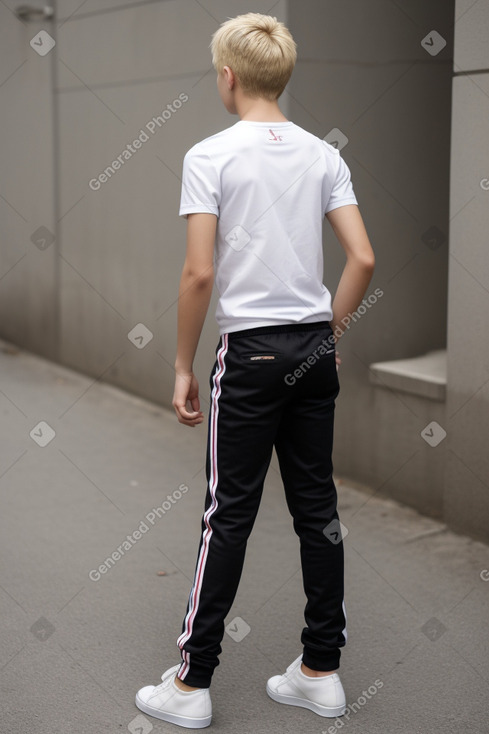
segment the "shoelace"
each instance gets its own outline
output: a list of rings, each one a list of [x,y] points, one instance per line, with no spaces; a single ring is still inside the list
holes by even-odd
[[[291,677],[300,665],[302,661],[302,655],[301,655],[294,661],[289,665],[283,677],[287,679]]]
[[[153,692],[153,695],[160,692],[168,686],[171,680],[179,669],[180,665],[178,665],[166,671],[162,676],[162,683],[156,686]]]

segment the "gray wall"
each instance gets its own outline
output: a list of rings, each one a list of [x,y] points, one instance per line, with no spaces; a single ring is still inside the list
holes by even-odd
[[[488,337],[489,281],[488,235],[489,227],[489,4],[457,0],[456,9],[451,166],[449,290],[448,337],[447,463],[444,515],[453,527],[481,538],[489,537],[489,341]]]
[[[43,227],[55,232],[55,155],[56,116],[53,103],[52,84],[55,59],[51,53],[41,58],[28,43],[41,26],[37,24],[26,24],[17,19],[5,4],[0,3],[0,125],[2,132],[0,148],[0,168],[1,174],[0,197],[1,244],[0,267],[0,332],[2,336],[35,352],[53,358],[57,357],[57,277],[58,261],[55,243],[42,250]],[[11,8],[19,3],[10,2]],[[37,245],[30,240],[33,235]]]
[[[291,83],[291,117],[322,137],[337,127],[350,139],[341,152],[350,167],[356,195],[377,258],[376,272],[367,292],[380,288],[384,295],[350,329],[337,345],[343,361],[340,370],[341,391],[337,406],[335,456],[336,473],[369,487],[369,491],[387,494],[438,518],[442,514],[444,443],[433,450],[419,436],[424,426],[444,415],[444,405],[369,384],[369,367],[372,362],[414,357],[446,345],[447,243],[433,250],[421,238],[434,225],[448,238],[453,3],[439,0],[428,3],[418,0],[403,5],[374,0],[369,3],[330,1],[326,18],[321,0],[307,0],[299,5],[291,2],[289,20],[300,49],[300,58]],[[329,225],[325,225],[325,283],[334,291],[345,260]],[[448,41],[438,55],[430,56],[419,42],[434,28]],[[311,19],[323,16],[323,22],[311,23]]]
[[[338,402],[335,459],[336,473],[376,493],[388,494],[477,537],[489,539],[487,503],[488,465],[482,447],[487,411],[488,349],[483,330],[488,303],[489,264],[484,250],[488,193],[478,184],[489,172],[483,164],[487,141],[489,11],[485,3],[454,2],[413,0],[404,4],[379,0],[303,0],[296,2],[281,0],[270,11],[288,23],[299,45],[299,62],[281,104],[289,118],[322,137],[336,126],[350,139],[342,154],[351,168],[356,194],[378,259],[370,292],[379,287],[385,294],[340,341],[342,390]],[[0,150],[3,178],[0,203],[3,228],[0,280],[0,336],[44,356],[168,406],[172,397],[178,281],[185,251],[185,222],[177,217],[183,154],[198,140],[234,123],[219,101],[208,47],[211,34],[225,18],[247,11],[269,12],[271,3],[230,0],[168,0],[140,2],[125,0],[88,0],[78,9],[78,0],[59,0],[56,22],[20,22],[10,10],[19,3],[0,3],[1,68],[0,117],[4,132]],[[447,345],[449,371],[446,404],[370,384],[370,363],[413,357]],[[196,365],[205,410],[207,406],[208,376],[219,334],[214,319],[215,295],[202,337]],[[345,258],[328,224],[325,229],[325,282],[334,292]],[[95,192],[89,185],[140,133],[145,128],[149,139]],[[153,135],[144,127],[183,93],[189,98]],[[44,27],[56,40],[55,49],[41,58],[28,43]],[[419,435],[432,419],[445,428],[448,437],[433,449]],[[434,29],[448,42],[438,54],[430,56],[420,41]],[[127,336],[141,322],[154,336],[141,350]],[[432,248],[421,239],[434,226],[443,238]],[[42,250],[40,226],[53,233],[55,241]],[[453,138],[450,144],[453,67]]]
[[[1,148],[4,178],[4,223],[0,336],[76,369],[167,405],[172,400],[178,282],[185,251],[185,220],[178,218],[182,161],[186,150],[200,139],[236,122],[238,118],[229,116],[220,103],[209,48],[210,36],[226,17],[249,11],[267,12],[270,2],[168,0],[145,2],[87,0],[80,9],[77,0],[58,1],[58,22],[22,22],[0,4],[2,67],[5,77],[24,61],[24,65],[0,89],[4,142]],[[141,146],[96,192],[88,184],[97,176],[181,93],[189,99],[168,119]],[[196,369],[201,382],[203,404],[207,401],[209,369],[219,334],[213,316],[215,296],[203,334]],[[28,44],[43,27],[56,39],[56,47],[42,58]],[[56,236],[55,242],[42,252],[30,240],[31,235],[41,224]],[[154,335],[142,350],[129,341],[127,334],[140,322]],[[286,20],[286,4],[280,0],[272,10],[282,20]],[[21,253],[26,257],[7,274]],[[58,148],[51,149],[54,133]],[[52,118],[59,119],[57,132]]]

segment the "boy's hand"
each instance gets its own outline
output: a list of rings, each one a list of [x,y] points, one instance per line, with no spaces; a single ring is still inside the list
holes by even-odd
[[[194,427],[199,424],[204,420],[204,414],[200,411],[199,390],[198,381],[193,373],[180,373],[176,373],[173,401],[172,402],[179,422],[190,427]]]
[[[335,354],[335,356],[336,368],[338,372],[339,365],[341,364],[341,359],[339,355],[339,353],[336,349]]]

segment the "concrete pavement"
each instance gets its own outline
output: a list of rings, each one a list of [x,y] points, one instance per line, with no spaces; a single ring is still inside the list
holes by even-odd
[[[0,731],[35,734],[125,732],[182,732],[181,728],[142,716],[133,703],[136,689],[157,681],[163,671],[178,661],[176,645],[194,568],[204,496],[205,426],[192,430],[179,425],[172,412],[0,341],[1,408],[0,479],[0,604],[3,632],[0,643],[1,694]],[[299,654],[304,604],[298,549],[274,457],[268,476],[260,512],[249,544],[245,568],[211,689],[214,716],[210,731],[234,734],[304,733],[425,734],[489,733],[489,555],[487,546],[446,530],[445,526],[367,491],[352,488],[337,478],[341,521],[348,531],[345,540],[348,641],[342,655],[340,672],[351,711],[336,721],[272,702],[265,693],[266,678],[282,671]]]

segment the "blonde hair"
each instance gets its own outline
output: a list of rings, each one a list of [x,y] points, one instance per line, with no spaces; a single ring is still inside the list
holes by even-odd
[[[262,97],[271,102],[279,98],[291,76],[297,58],[296,45],[289,30],[274,17],[255,13],[247,13],[225,21],[213,35],[211,43],[212,61],[217,73],[221,72],[224,66],[229,66],[234,73],[243,92],[252,97]]]

